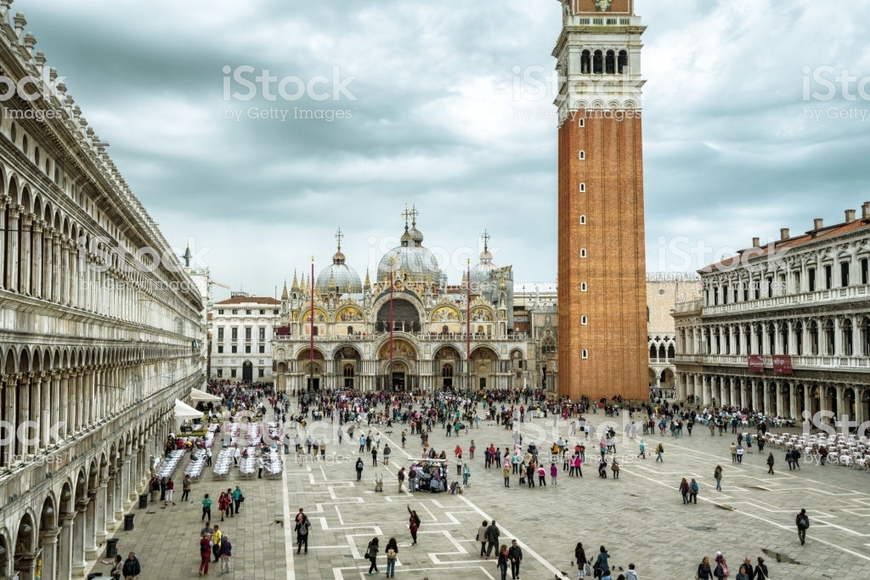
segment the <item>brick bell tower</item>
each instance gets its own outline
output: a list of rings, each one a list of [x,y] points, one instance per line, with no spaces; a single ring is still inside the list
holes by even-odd
[[[592,400],[620,395],[625,399],[646,399],[648,395],[648,368],[641,113],[641,36],[645,28],[634,14],[633,0],[563,0],[563,28],[553,52],[559,77],[559,94],[555,103],[559,109],[558,198],[558,393],[576,399],[585,394]]]

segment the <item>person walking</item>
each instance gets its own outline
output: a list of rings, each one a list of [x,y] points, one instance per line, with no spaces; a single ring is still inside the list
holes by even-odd
[[[262,472],[264,468],[265,464],[263,456],[259,456],[257,460],[258,472],[258,479],[262,479]]]
[[[398,551],[398,547],[396,539],[393,536],[388,542],[385,550],[387,559],[387,563],[386,578],[395,578],[395,567]]]
[[[688,497],[690,489],[687,479],[683,477],[679,486],[679,491],[682,497],[682,504],[689,504],[689,499]]]
[[[365,556],[370,562],[370,567],[368,573],[369,577],[375,573],[379,572],[376,562],[377,560],[377,554],[379,550],[379,541],[377,537],[375,537],[369,542]]]
[[[405,468],[403,467],[398,471],[397,475],[398,483],[398,492],[401,492],[405,478]]]
[[[488,557],[486,553],[487,537],[488,521],[484,520],[482,524],[478,530],[477,537],[477,541],[481,543],[480,552],[480,558],[487,559]]]
[[[619,479],[620,467],[617,459],[615,455],[614,457],[611,464],[611,470],[613,474],[613,478],[615,479]]]
[[[232,492],[232,498],[234,505],[235,513],[238,514],[240,510],[241,503],[243,502],[244,498],[243,494],[238,484]]]
[[[212,550],[214,557],[214,562],[217,563],[220,558],[220,547],[222,535],[222,531],[220,530],[218,525],[215,525],[213,529],[213,533],[211,538],[212,542]]]
[[[191,489],[191,485],[192,481],[189,475],[185,475],[182,484],[182,494],[181,501],[184,502],[189,501],[189,496]]]
[[[488,542],[486,556],[488,559],[491,555],[493,550],[498,544],[500,533],[500,531],[496,524],[494,519],[487,529],[486,536]]]
[[[209,494],[205,494],[204,498],[202,501],[202,514],[201,521],[205,520],[210,523],[211,516],[211,512],[212,500],[210,499]]]
[[[508,550],[508,556],[511,566],[511,574],[513,580],[519,580],[520,576],[520,568],[523,557],[523,553],[521,549],[518,545],[516,539],[512,539],[511,546]]]
[[[795,521],[798,533],[798,535],[801,545],[804,545],[806,540],[806,531],[810,526],[810,521],[805,509],[801,509],[800,513],[796,517]]]
[[[578,579],[581,580],[585,579],[586,567],[588,562],[582,542],[578,542],[575,547],[574,556],[575,561],[578,567]]]
[[[221,516],[220,520],[222,523],[225,519],[225,515],[228,509],[229,501],[225,492],[222,492],[219,497],[218,501],[218,505],[220,516]]]
[[[364,466],[363,462],[361,458],[358,458],[356,464],[357,481],[360,481],[364,467]]]
[[[307,555],[308,548],[308,537],[310,525],[310,522],[306,514],[300,512],[301,518],[297,517],[295,524],[295,529],[297,536],[297,554],[299,554],[304,546],[304,550]]]
[[[774,457],[772,452],[769,452],[769,455],[767,459],[768,470],[768,474],[774,474],[774,461],[775,463]]]
[[[201,560],[199,568],[199,576],[208,575],[210,561],[211,559],[211,554],[210,537],[208,533],[202,533],[199,543],[200,554]]]
[[[716,482],[716,490],[721,492],[722,490],[721,485],[723,469],[720,465],[717,465],[714,470],[714,479]]]
[[[737,445],[736,451],[737,455],[737,463],[743,464],[742,463],[743,456],[745,451],[743,446],[741,445]]]
[[[407,509],[410,515],[409,520],[409,528],[413,542],[412,541],[412,545],[417,545],[417,532],[419,528],[421,523],[420,519],[415,511],[410,509],[410,505],[408,503]]]
[[[642,459],[646,459],[645,450],[645,443],[643,439],[641,439],[639,443],[639,453],[637,457]]]
[[[501,580],[506,580],[506,576],[509,562],[508,550],[506,545],[501,545],[498,551],[497,557],[497,561],[496,565],[500,572],[501,576]]]
[[[754,576],[755,580],[769,580],[769,574],[767,566],[764,563],[763,557],[757,557],[757,565],[755,568],[755,574]]]
[[[662,456],[664,451],[662,442],[659,442],[656,448],[657,457],[656,458],[656,462],[663,462],[663,458]]]
[[[511,465],[509,462],[505,462],[503,466],[504,487],[510,488]]]
[[[697,504],[697,499],[699,490],[699,486],[695,479],[692,478],[689,485],[689,499],[690,503]]]
[[[737,446],[735,442],[730,443],[730,451],[732,459],[732,463],[737,463]]]
[[[470,475],[470,468],[466,462],[463,467],[462,471],[463,479],[463,486],[466,487],[469,485],[468,483]]]
[[[230,573],[230,559],[232,555],[232,546],[228,537],[224,536],[223,535],[222,540],[220,553],[221,575]]]
[[[378,448],[376,447],[372,447],[371,449],[372,463],[373,466],[377,466],[377,462]]]
[[[557,484],[558,468],[554,462],[551,462],[550,469],[550,478],[551,478],[550,482],[551,486],[556,486]]]
[[[122,573],[125,579],[134,578],[138,577],[141,572],[141,566],[139,561],[136,557],[134,552],[129,552],[128,557],[125,561],[122,569]]]
[[[704,557],[698,567],[696,574],[696,578],[699,580],[712,580],[713,574],[709,561],[709,557]]]
[[[175,505],[175,502],[173,501],[174,489],[174,481],[170,475],[166,482],[166,494],[165,505]]]
[[[391,454],[391,449],[389,445],[390,444],[385,444],[383,452],[383,464],[385,465],[389,465],[389,462]]]

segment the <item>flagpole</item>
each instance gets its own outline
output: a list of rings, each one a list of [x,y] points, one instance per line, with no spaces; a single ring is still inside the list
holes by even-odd
[[[388,375],[386,389],[389,393],[392,381],[393,355],[394,351],[393,338],[394,316],[393,303],[394,275],[394,258],[390,257],[390,291],[389,314],[389,358]]]
[[[315,259],[312,255],[311,262],[310,295],[310,326],[309,330],[310,337],[309,360],[309,383],[308,388],[309,392],[313,385],[314,355],[314,319],[315,315],[314,308],[314,292],[315,290],[314,281]]]
[[[466,286],[467,293],[466,324],[466,395],[470,394],[471,389],[470,380],[470,314],[471,298],[470,261],[470,257],[467,261]]]

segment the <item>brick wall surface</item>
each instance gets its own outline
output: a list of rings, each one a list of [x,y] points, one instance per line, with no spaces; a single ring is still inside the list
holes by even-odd
[[[630,399],[646,398],[648,394],[648,363],[644,229],[641,119],[593,118],[586,114],[585,127],[580,127],[577,119],[566,120],[559,132],[558,268],[559,320],[559,393],[576,399],[583,395],[595,398],[618,395]],[[579,193],[579,183],[586,183],[586,193]],[[582,315],[588,316],[588,325],[581,325]],[[584,360],[581,355],[583,349],[588,349],[588,358]],[[587,292],[580,291],[582,282],[587,283]],[[578,152],[585,151],[585,160],[580,160]],[[581,258],[581,250],[586,248],[587,258]],[[581,225],[580,216],[586,216],[586,225]]]

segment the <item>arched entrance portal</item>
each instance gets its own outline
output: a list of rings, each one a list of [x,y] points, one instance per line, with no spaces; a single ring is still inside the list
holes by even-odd
[[[302,383],[308,391],[320,389],[322,384],[322,378],[324,370],[324,358],[322,353],[315,349],[312,362],[310,355],[310,350],[307,348],[301,351],[296,359],[303,374],[302,379]]]
[[[378,379],[378,389],[397,391],[409,391],[416,390],[419,385],[419,378],[417,374],[417,351],[411,343],[402,339],[397,339],[392,341],[392,353],[389,340],[378,349],[378,357],[381,369],[381,375]]]
[[[460,371],[461,357],[458,351],[452,346],[445,346],[437,350],[435,356],[435,370],[436,376],[440,376],[440,383],[434,383],[439,384],[443,390],[452,390],[458,387],[457,380]]]
[[[471,370],[474,376],[472,377],[471,388],[480,390],[484,390],[492,386],[495,386],[494,375],[497,371],[497,366],[498,356],[493,350],[487,347],[480,347],[471,352]]]
[[[242,380],[248,382],[253,382],[253,368],[251,360],[247,360],[243,362],[242,371]]]

